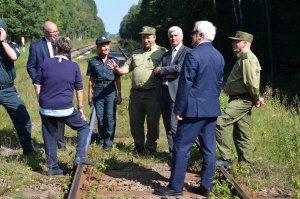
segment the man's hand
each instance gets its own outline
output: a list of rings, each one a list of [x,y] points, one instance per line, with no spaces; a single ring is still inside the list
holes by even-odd
[[[161,67],[155,67],[153,70],[154,73],[156,74],[160,74],[161,70]]]
[[[0,41],[4,41],[6,39],[7,35],[6,31],[1,27],[0,28]]]
[[[176,115],[176,120],[181,121],[179,120],[183,120],[183,117],[179,116],[181,115]]]
[[[255,107],[259,108],[265,105],[265,103],[264,98],[258,98],[260,99],[256,102]]]

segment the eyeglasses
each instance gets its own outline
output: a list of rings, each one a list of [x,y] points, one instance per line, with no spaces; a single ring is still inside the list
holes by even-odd
[[[47,33],[52,34],[59,34],[59,31],[55,31],[49,32],[51,31],[46,31]]]

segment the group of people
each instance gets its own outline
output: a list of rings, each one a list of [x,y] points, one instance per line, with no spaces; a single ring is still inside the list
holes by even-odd
[[[186,170],[190,151],[193,144],[198,139],[201,147],[203,160],[202,165],[200,186],[193,189],[193,191],[207,197],[212,190],[215,165],[231,168],[232,164],[230,149],[230,136],[229,127],[233,124],[233,136],[238,155],[238,161],[250,163],[252,155],[251,136],[249,126],[252,106],[261,107],[264,103],[264,99],[259,96],[260,72],[261,68],[257,58],[250,50],[253,39],[253,35],[238,30],[234,37],[229,37],[232,41],[233,52],[237,55],[237,60],[226,83],[225,90],[229,96],[229,102],[224,112],[221,114],[219,98],[223,83],[224,60],[221,54],[212,44],[216,34],[216,29],[212,23],[207,21],[196,21],[191,35],[193,50],[183,45],[183,33],[180,27],[174,26],[169,29],[168,33],[171,49],[166,52],[164,48],[157,46],[155,42],[156,38],[155,28],[146,26],[140,31],[143,48],[134,51],[131,57],[123,66],[119,66],[114,60],[110,61],[109,65],[116,74],[124,74],[132,71],[132,83],[129,102],[129,108],[130,130],[135,143],[134,153],[154,154],[156,150],[159,131],[159,116],[161,112],[169,146],[171,162],[171,174],[168,186],[155,189],[154,194],[165,196],[175,196],[182,195]],[[216,145],[220,152],[220,157],[216,162]],[[147,125],[147,133],[145,136],[144,124],[145,118]]]
[[[201,147],[203,160],[201,174],[201,184],[193,190],[203,196],[208,196],[212,190],[215,165],[228,167],[232,167],[232,159],[230,149],[230,134],[229,127],[233,124],[233,137],[238,156],[238,161],[250,163],[252,158],[251,137],[249,126],[252,106],[261,107],[264,103],[264,99],[260,97],[259,90],[261,68],[258,60],[250,49],[253,39],[253,35],[238,30],[234,37],[229,37],[232,41],[233,52],[237,55],[237,60],[225,85],[225,91],[229,96],[229,104],[221,114],[219,98],[223,83],[223,73],[225,64],[223,56],[212,44],[216,34],[216,27],[210,21],[196,21],[191,34],[193,50],[183,45],[183,33],[181,28],[177,26],[169,27],[168,36],[171,48],[169,52],[156,44],[156,29],[145,25],[140,33],[143,47],[134,51],[122,67],[117,59],[110,55],[110,40],[104,36],[98,37],[96,41],[98,55],[89,60],[88,68],[86,73],[89,77],[88,98],[90,105],[95,107],[98,121],[99,142],[104,149],[111,149],[114,137],[116,122],[116,104],[121,103],[121,86],[120,75],[132,72],[129,106],[130,131],[134,140],[134,153],[151,155],[156,152],[159,135],[159,122],[161,113],[165,128],[169,147],[171,172],[168,186],[155,189],[154,194],[165,196],[175,196],[182,195],[189,154],[193,143],[198,139]],[[57,151],[57,145],[65,149],[64,130],[64,123],[78,132],[75,160],[77,164],[92,164],[86,157],[85,145],[88,133],[88,125],[84,116],[83,107],[83,89],[80,69],[77,63],[70,61],[70,40],[66,37],[59,37],[57,26],[52,21],[46,21],[44,25],[45,38],[31,44],[27,67],[28,72],[33,82],[40,108],[39,112],[42,120],[42,129],[49,175],[59,175],[65,172],[58,166]],[[29,115],[13,84],[16,72],[13,63],[20,54],[18,47],[15,43],[6,41],[7,26],[1,18],[0,23],[0,64],[0,104],[4,105],[12,119],[25,154],[36,153],[31,138],[31,125]],[[75,88],[77,99],[77,110],[73,105],[73,96]],[[220,152],[220,158],[216,161],[216,147]],[[145,119],[147,126],[147,134],[144,128]]]

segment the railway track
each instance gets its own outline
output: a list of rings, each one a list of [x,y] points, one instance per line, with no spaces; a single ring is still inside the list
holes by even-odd
[[[89,54],[91,50],[95,48],[95,45],[89,45],[91,46],[87,46],[82,48],[75,49],[71,51],[71,55],[72,59],[75,58],[77,58],[81,55],[85,54]]]
[[[110,171],[103,171],[98,177],[93,175],[93,165],[79,165],[74,167],[73,174],[73,180],[68,194],[65,198],[72,199],[83,198],[89,190],[95,180],[93,180],[99,178],[102,180],[96,180],[99,188],[96,195],[101,195],[101,198],[120,198],[120,196],[126,195],[126,198],[161,198],[152,194],[152,188],[165,184],[161,183],[167,183],[170,173],[169,167],[160,166],[156,167],[146,168],[135,165],[122,168],[122,169]],[[221,167],[220,171],[224,177],[231,183],[234,188],[234,194],[240,198],[245,199],[251,198],[247,194],[225,168]],[[128,58],[128,54],[120,47],[112,49],[111,54],[124,62]],[[187,173],[185,181],[190,185],[199,181],[199,175],[194,173]],[[86,145],[88,148],[94,128],[95,118],[95,110],[93,110],[91,118],[89,138]],[[187,190],[184,190],[183,198],[201,198],[200,196],[192,193]],[[116,183],[120,187],[109,188],[111,183]],[[143,187],[152,187],[147,189],[140,188]]]

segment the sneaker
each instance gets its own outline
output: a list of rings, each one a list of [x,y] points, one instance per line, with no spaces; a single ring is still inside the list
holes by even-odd
[[[75,164],[82,164],[91,165],[92,163],[93,162],[85,157],[76,157],[74,161]]]
[[[222,158],[221,158],[216,161],[216,166],[221,167],[222,167],[226,168],[231,169],[233,165],[232,160],[228,159],[229,160],[225,160]]]
[[[58,167],[58,168],[49,169],[48,172],[48,176],[59,175],[65,175],[66,173],[66,172]]]

